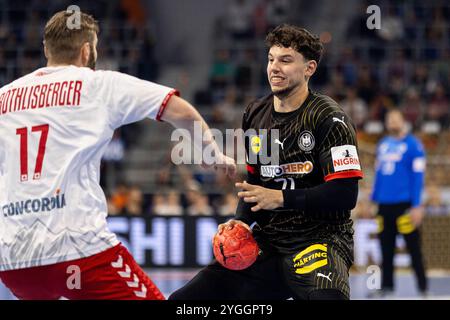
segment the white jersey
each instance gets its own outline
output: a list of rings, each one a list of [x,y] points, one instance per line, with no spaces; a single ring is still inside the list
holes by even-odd
[[[168,100],[176,90],[114,71],[98,71],[72,66],[42,68],[15,81],[0,89],[0,271],[46,265],[86,257],[103,251],[119,243],[116,236],[107,229],[107,208],[105,196],[99,184],[99,172],[101,158],[116,128],[146,118],[159,119]]]

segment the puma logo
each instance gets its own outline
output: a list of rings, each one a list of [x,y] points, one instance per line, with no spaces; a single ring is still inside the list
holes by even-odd
[[[331,278],[330,277],[332,273],[333,272],[329,272],[329,274],[327,276],[319,272],[317,273],[317,277],[321,277],[325,278],[331,282],[332,282]]]
[[[281,149],[284,150],[284,143],[287,138],[285,138],[282,143],[279,139],[275,139],[275,141],[273,141],[277,144],[281,145]]]
[[[338,122],[342,123],[345,127],[347,127],[346,123],[344,121],[344,116],[342,116],[342,119],[336,118],[338,117],[333,117],[333,122]]]

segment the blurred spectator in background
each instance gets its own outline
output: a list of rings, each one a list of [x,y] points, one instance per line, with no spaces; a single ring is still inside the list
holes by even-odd
[[[267,32],[277,26],[286,22],[288,19],[291,7],[289,0],[262,0],[262,2],[265,2],[266,7],[265,12],[266,10],[266,19],[269,30],[266,29],[265,32]]]
[[[260,0],[255,6],[253,13],[253,21],[255,36],[257,37],[261,37],[268,31],[269,27],[269,25],[267,19],[267,5],[269,1],[270,0]]]
[[[442,195],[442,191],[439,186],[435,184],[430,184],[432,185],[427,186],[426,190],[427,198],[424,204],[425,208],[426,215],[450,215],[450,210],[449,205],[443,202]]]
[[[398,232],[403,235],[410,255],[412,259],[412,263],[418,282],[419,291],[425,296],[427,289],[427,281],[422,256],[419,228],[423,219],[424,211],[421,202],[421,197],[424,183],[425,163],[425,153],[421,141],[408,132],[402,113],[398,110],[391,110],[386,117],[386,125],[389,135],[381,140],[377,147],[375,177],[372,199],[378,206],[379,237],[382,255],[382,290],[376,291],[375,296],[391,294],[394,288],[393,275],[394,271],[393,262],[396,245],[396,236]]]
[[[175,190],[170,190],[167,195],[159,194],[155,194],[153,198],[153,205],[152,214],[156,215],[167,216],[179,216],[183,215],[183,208],[181,204],[180,198],[180,194]]]
[[[161,193],[156,193],[158,194],[154,194],[152,200],[152,209],[151,213],[155,215],[167,215],[168,211],[167,213],[166,207],[167,209],[167,204],[166,197]]]
[[[358,77],[356,85],[358,96],[362,98],[367,104],[375,97],[379,90],[379,85],[377,80],[371,69],[368,64],[362,64],[358,72]]]
[[[366,103],[362,99],[357,96],[357,92],[355,88],[347,88],[346,98],[340,102],[341,106],[348,116],[351,118],[358,129],[362,128],[365,122],[368,115],[368,108]]]
[[[136,186],[132,186],[128,191],[127,200],[123,210],[123,214],[128,215],[137,216],[141,216],[143,213],[143,196],[142,192],[140,188]]]
[[[215,90],[219,89],[220,90],[224,90],[227,85],[231,84],[234,72],[234,68],[231,62],[230,57],[230,51],[227,49],[218,49],[215,53],[214,60],[210,72],[210,85],[211,89]]]
[[[7,65],[5,56],[5,52],[3,48],[1,46],[0,49],[0,84],[6,83],[7,79]],[[1,25],[0,27],[0,33],[1,31]],[[0,38],[0,42],[1,44],[1,40]]]
[[[204,194],[199,190],[192,189],[187,191],[186,196],[189,204],[187,208],[187,214],[191,216],[210,216],[214,214],[213,208],[209,205],[209,201],[208,196]]]
[[[147,22],[148,18],[146,14],[147,11],[140,0],[121,0],[120,3],[121,7],[126,15],[128,21],[137,29],[142,28],[143,25]]]
[[[385,94],[381,93],[375,96],[371,101],[369,105],[370,115],[370,119],[374,120],[383,121],[388,111],[393,109],[394,108],[394,104],[391,98]]]
[[[237,207],[239,199],[238,198],[235,193],[229,193],[225,194],[222,198],[222,204],[218,210],[218,214],[222,216],[233,216],[236,212]]]
[[[450,108],[449,99],[446,97],[443,85],[439,83],[437,85],[433,95],[431,97],[430,101],[426,110],[426,120],[433,121],[437,121],[444,128],[448,128],[449,120],[449,110]]]
[[[450,63],[449,65],[450,57],[450,48],[447,48],[442,51],[442,55],[439,60],[438,60],[432,64],[431,69],[431,73],[436,81],[442,83],[448,96],[450,89]],[[449,39],[450,37],[450,31],[449,33]]]
[[[416,89],[410,87],[406,92],[406,93],[399,107],[403,114],[405,119],[414,126],[418,126],[423,119],[425,109],[425,105]]]
[[[119,183],[111,195],[111,203],[118,211],[122,213],[128,201],[128,190],[129,192],[127,185],[123,184],[124,183]]]
[[[410,63],[406,58],[403,50],[396,50],[393,55],[393,59],[387,62],[386,67],[385,73],[383,74],[383,78],[386,79],[388,88],[390,92],[390,96],[395,104],[399,104],[404,93],[408,85],[408,80],[410,76],[411,71],[411,67]]]
[[[232,0],[229,4],[225,20],[227,24],[227,29],[231,36],[233,40],[243,40],[252,38],[254,35],[252,15],[253,13],[253,6],[251,2],[247,0]]]
[[[395,7],[390,6],[387,11],[387,15],[383,16],[382,28],[377,29],[378,34],[380,38],[388,42],[392,42],[404,38],[404,27],[403,20],[401,19],[396,11]]]
[[[233,86],[230,87],[225,90],[225,97],[215,104],[213,108],[213,117],[212,121],[220,125],[227,124],[236,123],[236,126],[231,127],[239,127],[239,124],[242,111],[238,108],[237,97],[237,89]]]
[[[121,214],[120,210],[119,210],[114,202],[111,197],[112,196],[107,196],[107,205],[108,215],[111,216],[116,216]]]
[[[429,79],[429,72],[427,67],[428,66],[423,63],[416,65],[413,72],[412,78],[408,87],[415,88],[416,93],[421,96],[425,97],[427,93],[427,86]]]
[[[254,50],[250,48],[245,50],[243,54],[242,59],[237,63],[234,75],[234,85],[244,92],[251,90],[253,85],[255,84],[253,80],[254,74],[254,62],[256,59],[256,54]]]
[[[342,51],[339,61],[337,63],[337,70],[342,74],[345,86],[352,86],[356,85],[356,83],[358,76],[358,71],[359,67],[357,58],[354,54],[353,49],[349,47],[345,47]]]
[[[339,101],[344,100],[346,88],[343,74],[340,72],[336,70],[332,72],[330,81],[324,90],[325,94],[331,96],[334,100]]]

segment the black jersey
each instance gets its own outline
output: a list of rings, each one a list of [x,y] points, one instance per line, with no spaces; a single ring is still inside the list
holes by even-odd
[[[362,173],[358,157],[355,128],[351,120],[343,111],[336,102],[327,96],[310,91],[308,97],[300,107],[294,111],[286,113],[279,113],[274,110],[272,94],[249,104],[243,116],[243,131],[255,133],[246,134],[247,169],[249,182],[273,189],[293,189],[310,188],[334,179],[347,178],[362,178]],[[290,253],[306,245],[323,241],[331,242],[341,249],[348,261],[352,260],[353,238],[352,222],[350,218],[350,211],[326,210],[312,214],[301,210],[290,210],[280,208],[273,210],[261,210],[257,212],[248,212],[252,219],[257,222],[259,227],[254,230],[255,234],[269,245],[284,253]],[[267,163],[267,159],[275,159],[274,155],[278,155],[278,163]],[[272,149],[274,145],[277,146],[275,154]],[[274,134],[274,129],[278,129],[278,135]]]

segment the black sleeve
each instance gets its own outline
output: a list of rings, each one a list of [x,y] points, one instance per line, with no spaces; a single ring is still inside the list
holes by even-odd
[[[236,211],[235,218],[235,219],[240,220],[244,222],[250,226],[254,221],[253,217],[252,219],[253,212],[251,211],[251,207],[255,205],[254,203],[248,203],[244,202],[242,198],[240,198],[238,204]],[[254,175],[249,172],[248,172],[246,181],[251,184],[260,185],[260,182],[258,178]]]
[[[346,114],[339,110],[330,113],[323,117],[322,122],[318,125],[317,134],[317,141],[320,141],[319,150],[319,161],[323,176],[325,181],[330,181],[335,179],[350,178],[362,178],[363,174],[359,160],[356,133],[354,125],[350,118]]]
[[[284,208],[289,209],[296,209],[308,212],[312,214],[333,210],[352,210],[356,205],[358,193],[358,178],[347,178],[345,179],[336,179],[311,188],[290,190],[283,190],[284,204]]]
[[[244,202],[243,199],[239,199],[239,200],[235,215],[235,219],[240,220],[244,222],[250,226],[254,221],[252,217],[252,213],[251,208],[254,204]],[[261,184],[257,174],[256,174],[257,167],[251,165],[247,163],[246,165],[247,171],[247,177],[246,181],[251,184],[255,184],[259,185]],[[245,109],[242,121],[242,128],[244,132],[248,129],[249,123],[248,125],[249,119],[249,110],[252,104],[249,104]],[[248,145],[246,140],[244,136],[244,141],[246,152],[248,154]]]
[[[235,218],[237,220],[239,220],[245,223],[250,226],[254,221],[251,216],[251,203],[248,203],[244,202],[242,198],[240,198],[238,204],[236,211]]]

